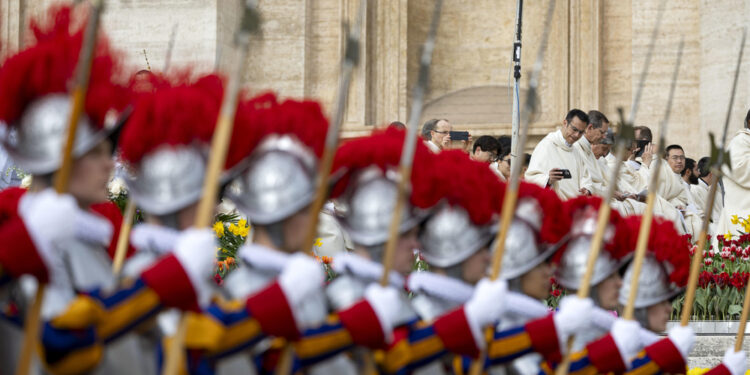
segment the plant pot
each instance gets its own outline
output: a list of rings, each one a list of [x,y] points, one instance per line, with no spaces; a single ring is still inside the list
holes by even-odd
[[[697,335],[736,335],[739,328],[739,320],[730,320],[728,321],[690,321],[689,324]],[[667,330],[674,326],[679,325],[680,321],[671,321],[667,323]],[[750,334],[750,325],[746,325],[745,334]]]

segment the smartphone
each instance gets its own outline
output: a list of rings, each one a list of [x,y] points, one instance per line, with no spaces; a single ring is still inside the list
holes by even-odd
[[[636,143],[639,150],[637,151],[636,156],[637,157],[641,157],[644,151],[646,146],[651,142],[647,140],[636,140]]]
[[[467,131],[450,131],[450,136],[451,140],[468,140],[469,138],[469,132]]]
[[[559,170],[562,174],[562,178],[565,179],[571,179],[572,177],[572,176],[569,169],[559,169]]]

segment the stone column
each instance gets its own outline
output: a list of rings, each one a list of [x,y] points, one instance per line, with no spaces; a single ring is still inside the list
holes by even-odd
[[[601,22],[602,6],[600,0],[572,0],[569,9],[569,75],[570,79],[569,104],[570,108],[579,108],[585,111],[600,108],[602,82],[601,57]]]
[[[372,62],[375,79],[372,88],[372,94],[375,110],[372,120],[374,124],[386,124],[392,121],[399,120],[406,123],[407,119],[407,41],[408,11],[407,0],[393,0],[391,1],[377,1],[375,5],[373,29],[375,30],[373,40],[374,47],[368,57]]]

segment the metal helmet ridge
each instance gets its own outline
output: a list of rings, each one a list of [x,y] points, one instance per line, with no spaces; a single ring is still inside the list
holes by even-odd
[[[444,203],[426,221],[420,235],[420,241],[423,247],[422,255],[429,265],[445,268],[459,264],[479,250],[488,246],[495,234],[497,227],[497,219],[504,190],[504,186],[485,164],[470,160],[465,153],[458,151],[445,151],[436,155],[436,164],[441,170],[439,182],[436,189],[442,190]]]
[[[591,246],[591,241],[597,226],[598,209],[601,203],[601,198],[581,196],[562,203],[567,207],[567,211],[572,217],[571,237],[567,245],[560,255],[555,277],[558,283],[564,287],[573,290],[578,290],[585,274]],[[590,285],[597,285],[619,270],[629,259],[633,249],[628,247],[620,238],[615,236],[617,230],[627,230],[620,225],[621,216],[613,210],[610,214],[610,219],[604,236],[604,247],[596,260]]]
[[[390,222],[395,205],[397,190],[397,173],[393,168],[383,171],[375,166],[370,166],[356,173],[351,179],[346,192],[338,199],[346,208],[346,215],[340,217],[340,221],[354,243],[368,247],[384,244],[388,239]],[[404,233],[418,224],[424,217],[424,213],[407,202],[403,208],[402,219],[398,233]]]
[[[235,132],[237,140],[233,138],[226,164],[234,177],[228,187],[227,195],[248,218],[253,224],[268,225],[281,222],[309,205],[313,199],[319,159],[321,155],[328,124],[318,102],[289,100],[279,103],[274,95],[267,94],[239,103]]]
[[[0,68],[0,119],[9,129],[2,143],[19,166],[25,171],[35,175],[45,175],[55,172],[60,166],[63,146],[66,141],[71,103],[68,88],[79,54],[82,36],[81,27],[72,25],[70,7],[52,8],[49,18],[55,22],[43,23],[32,21],[30,34],[38,38],[22,51],[7,58]],[[115,52],[109,48],[107,41],[103,39],[97,46],[95,57],[92,63],[89,87],[83,112],[79,121],[72,156],[81,157],[110,135],[122,123],[117,120],[118,116],[130,102],[130,95],[123,82],[118,82],[115,77],[121,76],[122,68]]]
[[[529,183],[522,182],[519,186],[519,197],[514,217],[510,225],[505,244],[502,267],[499,277],[507,280],[514,279],[524,274],[548,259],[560,248],[570,227],[570,216],[564,213],[564,207],[554,191],[542,188]]]
[[[341,145],[335,156],[332,175],[336,180],[330,196],[342,205],[345,213],[338,219],[355,244],[369,248],[381,247],[388,240],[389,228],[395,206],[397,190],[397,170],[405,133],[401,130],[389,128],[384,131],[376,131],[370,136],[352,140]],[[439,200],[428,191],[434,186],[433,157],[422,143],[418,141],[411,179],[411,193],[405,205],[399,232],[404,234],[420,223],[426,215],[426,210],[432,207]]]
[[[672,298],[683,290],[687,282],[690,265],[690,242],[676,231],[674,223],[666,220],[655,219],[652,225],[647,247],[647,251],[638,280],[638,287],[634,307],[638,310]],[[620,290],[618,301],[621,305],[626,305],[630,291],[630,285],[633,277],[631,265],[626,272],[623,281],[623,286]],[[629,246],[635,249],[641,218],[633,216],[624,219],[630,229]]]
[[[154,87],[153,92],[141,93],[120,140],[121,156],[129,172],[126,180],[134,198],[145,211],[154,215],[165,215],[172,214],[198,201],[202,193],[206,162],[206,155],[218,114],[223,86],[218,76],[208,75],[189,83],[162,83]]]
[[[227,194],[242,212],[246,214],[251,222],[262,225],[278,222],[290,216],[310,204],[313,199],[317,160],[313,154],[302,144],[291,135],[271,135],[264,140],[254,152],[246,170],[234,179]]]

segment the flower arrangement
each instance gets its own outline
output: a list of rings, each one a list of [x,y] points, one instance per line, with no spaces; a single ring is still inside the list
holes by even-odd
[[[237,268],[238,264],[236,260],[237,252],[241,246],[245,243],[250,230],[250,227],[245,219],[240,217],[238,213],[220,213],[215,216],[213,228],[216,235],[219,245],[217,249],[216,270],[214,279],[219,285],[223,282],[223,278],[232,270]]]
[[[108,184],[108,199],[117,206],[124,215],[128,200],[129,194],[124,181],[119,177],[114,177]],[[136,208],[133,224],[136,224],[143,221],[143,216],[141,211]]]
[[[545,305],[552,310],[556,310],[559,305],[560,300],[567,294],[567,290],[565,289],[557,283],[555,277],[550,278],[551,289],[549,297],[544,301]]]
[[[707,247],[703,251],[703,263],[696,292],[692,319],[701,320],[733,320],[738,319],[741,312],[745,290],[750,271],[750,230],[745,232],[738,230],[738,234],[728,233],[716,236],[716,246],[707,243]],[[680,296],[672,302],[673,309],[672,319],[678,318],[684,301],[684,296]],[[735,214],[732,219],[732,223],[739,223],[746,229],[750,229],[750,217],[746,219],[738,219]],[[690,251],[692,257],[698,249],[696,245]]]
[[[329,256],[317,256],[316,254],[315,259],[320,262],[324,269],[326,274],[326,283],[330,283],[337,276],[336,272],[332,269],[333,258]],[[314,244],[314,248],[319,249],[322,245],[321,238],[317,238]]]

